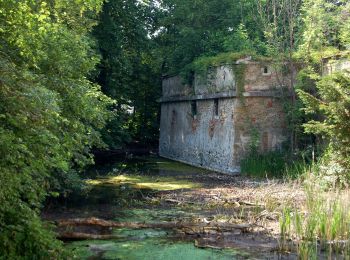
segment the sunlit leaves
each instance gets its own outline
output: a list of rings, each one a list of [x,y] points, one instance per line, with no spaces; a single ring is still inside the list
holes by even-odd
[[[108,116],[106,108],[112,101],[101,93],[99,87],[90,82],[87,78],[98,62],[98,57],[94,52],[92,41],[87,34],[95,22],[90,19],[102,7],[102,0],[80,1],[68,1],[0,0],[0,72],[0,231],[0,255],[12,259],[24,258],[47,259],[65,258],[59,252],[59,243],[55,242],[53,235],[42,227],[37,212],[47,192],[66,192],[66,187],[60,186],[71,184],[58,181],[60,179],[76,179],[77,174],[72,168],[81,168],[92,161],[89,152],[92,146],[102,146],[98,130],[103,127]]]
[[[310,113],[318,113],[320,120],[311,120],[304,125],[307,132],[324,135],[330,140],[330,144],[339,155],[338,159],[343,159],[343,165],[346,169],[350,169],[350,160],[349,162],[350,148],[350,78],[348,74],[343,72],[339,72],[332,75],[324,77],[317,83],[317,86],[319,97],[316,97],[303,91],[299,90],[298,94],[302,100],[305,106],[305,110]]]

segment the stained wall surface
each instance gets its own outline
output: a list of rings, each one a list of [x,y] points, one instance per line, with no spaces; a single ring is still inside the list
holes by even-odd
[[[207,76],[203,80],[203,74],[200,82],[198,75],[195,76],[194,91],[190,94],[183,93],[184,85],[177,90],[177,86],[167,79],[163,84],[163,96],[168,97],[172,93],[177,93],[177,95],[190,96],[188,100],[178,99],[169,99],[161,104],[161,116],[159,152],[161,156],[205,168],[227,173],[239,173],[241,160],[249,151],[253,134],[258,133],[260,152],[266,152],[281,148],[283,142],[287,140],[286,124],[280,97],[273,94],[265,94],[282,87],[277,74],[270,68],[266,70],[266,65],[255,63],[245,65],[244,82],[243,88],[246,92],[241,95],[235,94],[219,98],[208,94],[228,92],[236,93],[237,83],[237,76],[231,66],[222,66],[210,69]],[[181,81],[173,79],[177,85]],[[193,105],[197,107],[195,113]]]
[[[179,76],[175,76],[171,77],[167,77],[163,79],[162,86],[162,93],[164,97],[176,97],[189,95],[193,92],[191,86],[187,85],[183,83],[183,79]]]
[[[236,100],[232,99],[223,99],[219,101],[219,109],[220,117],[214,115],[214,100],[201,100],[197,101],[197,116],[193,116],[191,112],[191,102],[171,103],[162,104],[161,119],[160,148],[160,155],[168,158],[186,162],[193,165],[224,172],[232,173],[240,171],[233,163],[234,161],[232,150],[235,142],[234,138],[235,136],[233,124],[234,107]]]

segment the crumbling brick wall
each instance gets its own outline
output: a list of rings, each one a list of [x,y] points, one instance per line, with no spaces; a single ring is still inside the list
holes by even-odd
[[[161,108],[160,144],[159,150],[161,156],[188,163],[193,165],[228,173],[239,173],[241,160],[249,151],[253,129],[259,133],[259,152],[265,152],[281,148],[283,142],[287,140],[288,134],[281,99],[278,95],[279,89],[284,87],[284,78],[274,71],[272,66],[255,62],[251,62],[245,65],[243,93],[239,94],[237,90],[237,76],[232,66],[222,66],[210,69],[207,76],[203,79],[203,75],[195,77],[195,82],[193,87],[183,85],[179,86],[180,79],[167,79],[163,84],[163,96]]]

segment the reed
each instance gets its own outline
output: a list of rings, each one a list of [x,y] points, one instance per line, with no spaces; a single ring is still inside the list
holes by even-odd
[[[336,257],[347,258],[350,256],[350,202],[350,194],[348,193],[333,191],[324,191],[314,182],[312,185],[310,181],[305,187],[306,195],[306,200],[305,207],[297,209],[284,208],[280,218],[280,250],[284,251],[291,250],[291,247],[295,246],[300,259],[315,259],[319,257],[325,257],[332,258]],[[287,241],[293,241],[292,244]]]

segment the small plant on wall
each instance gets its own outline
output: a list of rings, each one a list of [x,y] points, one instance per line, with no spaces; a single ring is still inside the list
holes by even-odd
[[[257,154],[259,152],[260,142],[260,133],[257,127],[252,127],[250,133],[249,154]]]

